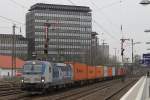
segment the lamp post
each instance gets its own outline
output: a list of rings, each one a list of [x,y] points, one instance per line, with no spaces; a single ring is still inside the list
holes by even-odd
[[[115,54],[115,68],[117,65],[117,59],[116,52],[117,48],[114,48]]]
[[[148,0],[143,0],[139,3],[142,5],[146,5],[150,4],[150,1]]]
[[[150,1],[148,0],[143,0],[138,4],[145,5],[149,5],[150,3]],[[150,29],[147,29],[143,32],[150,32]]]
[[[150,32],[149,28],[148,30],[147,28],[144,32]]]
[[[133,64],[134,60],[134,45],[139,44],[141,44],[141,42],[134,42],[132,38],[131,40],[132,44],[132,64],[131,73],[133,73],[133,68],[134,68]]]
[[[14,53],[16,53],[15,49],[16,51],[16,44],[15,46],[16,41],[15,32],[16,25],[14,23],[13,27],[13,31],[12,42],[12,73],[11,71],[12,77],[16,74],[16,56],[15,58],[16,54]],[[14,75],[14,71],[15,69],[15,73]]]
[[[134,57],[134,45],[139,44],[141,44],[141,42],[134,42],[132,38],[131,40],[132,44],[132,63],[133,65]]]

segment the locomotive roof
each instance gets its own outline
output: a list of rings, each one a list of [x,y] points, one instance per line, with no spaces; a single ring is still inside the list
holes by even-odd
[[[40,64],[39,63],[47,64],[51,62],[46,61],[34,60],[29,60],[31,61],[26,61],[25,64],[29,63],[27,64],[34,63]]]

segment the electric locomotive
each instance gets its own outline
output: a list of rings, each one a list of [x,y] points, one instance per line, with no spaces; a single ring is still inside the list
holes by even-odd
[[[64,84],[69,84],[73,82],[72,79],[72,66],[68,64],[60,63],[53,63],[46,61],[40,61],[37,60],[33,61],[26,61],[23,67],[23,71],[22,84],[21,86],[22,90],[32,92],[43,92],[49,89],[51,89],[55,87],[60,87],[66,85]]]

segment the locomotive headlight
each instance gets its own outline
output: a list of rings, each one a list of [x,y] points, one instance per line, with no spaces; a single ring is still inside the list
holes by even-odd
[[[21,82],[23,83],[24,81],[22,78]]]
[[[42,79],[42,83],[43,82],[46,80]]]
[[[45,77],[41,77],[41,81],[42,83],[45,82]]]

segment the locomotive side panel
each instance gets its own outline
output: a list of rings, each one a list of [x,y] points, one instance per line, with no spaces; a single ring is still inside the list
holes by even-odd
[[[57,84],[57,85],[61,84],[65,84],[71,82],[72,80],[73,72],[71,71],[73,71],[71,66],[68,64],[67,65],[62,63],[56,63],[53,67],[53,84]]]

